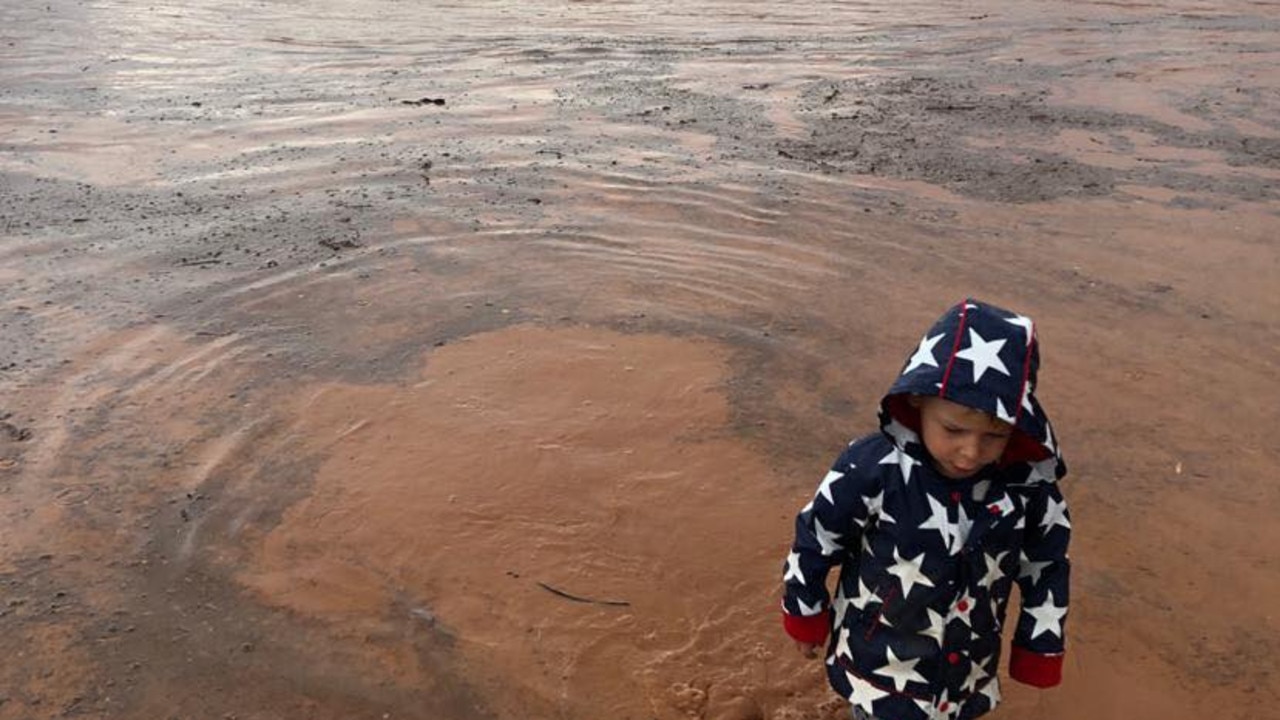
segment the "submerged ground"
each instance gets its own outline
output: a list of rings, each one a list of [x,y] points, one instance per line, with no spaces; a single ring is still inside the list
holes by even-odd
[[[752,3],[748,2],[294,3],[57,0],[0,9],[0,650],[0,718],[491,718],[785,720],[846,717],[825,688],[819,666],[796,655],[777,622],[778,579],[793,517],[845,441],[873,428],[877,400],[919,335],[946,306],[969,294],[1036,316],[1045,355],[1039,395],[1054,418],[1071,468],[1075,579],[1065,685],[1047,693],[1007,684],[1001,716],[1026,720],[1258,718],[1280,703],[1277,443],[1280,186],[1280,5],[1273,3]]]

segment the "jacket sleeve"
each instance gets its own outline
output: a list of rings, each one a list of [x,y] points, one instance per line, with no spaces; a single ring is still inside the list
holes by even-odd
[[[1068,553],[1071,525],[1066,503],[1056,483],[1046,483],[1043,490],[1028,498],[1024,547],[1020,562],[1019,582],[1022,604],[1010,657],[1010,674],[1015,680],[1038,687],[1051,687],[1060,684],[1065,646],[1065,623],[1069,598],[1070,563]]]
[[[869,516],[868,499],[880,491],[872,489],[876,480],[857,469],[851,459],[851,451],[846,451],[825,476],[813,498],[798,514],[795,521],[795,538],[783,568],[784,593],[782,603],[784,628],[791,637],[802,642],[822,644],[830,629],[832,607],[825,581],[831,567],[855,559],[860,548],[861,531]]]

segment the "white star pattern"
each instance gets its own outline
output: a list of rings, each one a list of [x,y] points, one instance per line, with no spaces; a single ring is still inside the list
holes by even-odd
[[[943,544],[950,549],[953,542],[954,533],[946,512],[946,507],[932,496],[926,495],[931,512],[931,516],[918,526],[920,530],[937,530],[942,537]]]
[[[944,689],[943,694],[939,697],[936,710],[939,713],[937,717],[948,718],[954,713],[959,710],[960,704],[951,702],[948,691]]]
[[[968,360],[973,364],[974,384],[978,384],[987,370],[994,370],[1006,376],[1010,375],[1008,370],[997,354],[1007,341],[1006,339],[987,341],[973,328],[968,328],[970,346],[961,351],[956,353],[955,357]]]
[[[878,464],[884,465],[897,464],[900,468],[902,473],[904,484],[910,485],[911,473],[913,467],[922,463],[896,446],[885,457],[880,460]]]
[[[979,692],[979,694],[986,696],[990,702],[992,709],[1001,702],[1002,698],[1000,691],[998,678],[993,677]]]
[[[1008,556],[1008,551],[1004,551],[994,557],[988,554],[984,553],[984,557],[987,567],[986,573],[980,583],[987,588],[993,587],[996,582],[1001,579],[1004,575],[1000,567],[1000,563],[1007,554]]]
[[[831,599],[831,613],[833,617],[831,623],[836,628],[845,621],[845,615],[849,610],[849,598],[845,597],[845,583],[836,583],[836,596]]]
[[[815,536],[821,547],[821,551],[824,556],[830,556],[842,550],[842,546],[839,542],[840,534],[829,531],[825,528],[817,517],[814,517]]]
[[[922,566],[924,555],[923,551],[913,559],[904,559],[895,547],[894,552],[895,563],[887,569],[887,572],[898,577],[903,588],[902,597],[907,598],[913,588],[917,585],[922,585],[928,587],[934,587],[934,583],[922,572]]]
[[[901,374],[906,375],[919,367],[927,365],[935,368],[939,367],[933,352],[933,348],[946,334],[940,334],[931,338],[927,337],[922,338],[918,348],[909,361],[905,369]]]
[[[996,398],[996,410],[995,414],[998,419],[1011,425],[1015,424],[1015,419],[1008,411],[1000,398]]]
[[[977,684],[987,677],[987,674],[978,661],[974,660],[970,665],[970,670],[961,688],[967,692],[971,692],[976,688]]]
[[[886,523],[892,523],[896,524],[896,519],[889,514],[888,512],[881,509],[879,516],[879,522],[883,524]]]
[[[926,608],[926,612],[929,620],[929,626],[923,630],[920,634],[928,637],[934,640],[941,646],[942,641],[945,629],[945,623],[941,614],[930,608]]]
[[[820,599],[812,606],[807,605],[803,600],[797,598],[796,600],[801,616],[810,617],[819,614],[823,609],[823,604]]]
[[[974,607],[975,602],[966,590],[964,595],[960,598],[950,612],[948,618],[948,622],[953,619],[960,619],[967,626],[972,627],[970,616]]]
[[[1046,438],[1044,442],[1044,446],[1049,449],[1050,453],[1056,455],[1057,453],[1056,443],[1054,437],[1054,433],[1051,425],[1047,420],[1045,423],[1045,430]]]
[[[796,580],[799,584],[804,585],[805,580],[800,567],[800,557],[798,552],[793,551],[788,554],[786,563],[787,565],[783,580],[784,584],[792,579]]]
[[[842,583],[837,583],[837,592],[832,602],[833,616],[832,626],[836,627],[840,627],[847,612],[850,602],[848,598],[844,595]]]
[[[919,443],[919,437],[918,433],[902,424],[895,418],[891,418],[889,423],[885,426],[884,430],[888,434],[895,440],[895,444],[899,447],[904,447],[909,443]]]
[[[1050,591],[1044,604],[1034,607],[1025,607],[1022,611],[1036,620],[1030,636],[1032,640],[1044,633],[1051,633],[1058,637],[1062,637],[1062,628],[1061,621],[1067,613],[1067,606],[1056,606],[1052,591]]]
[[[867,604],[873,600],[879,601],[878,596],[867,587],[863,582],[861,576],[858,579],[858,590],[857,595],[849,601],[852,606],[860,611],[865,611]]]
[[[876,675],[888,677],[899,692],[904,692],[908,682],[928,683],[927,679],[913,669],[920,661],[919,657],[908,661],[900,660],[893,651],[892,647],[888,647],[886,657],[887,661],[886,665],[874,671]]]
[[[1028,379],[1022,390],[1022,394],[1021,405],[1029,414],[1034,415],[1034,408],[1031,403],[1031,399],[1034,391],[1034,384]]]
[[[1011,318],[1004,318],[1007,323],[1023,328],[1026,338],[1027,345],[1030,345],[1034,335],[1034,325],[1032,320],[1028,317],[1018,314]]]
[[[826,499],[828,503],[834,505],[835,501],[831,489],[831,485],[836,481],[844,477],[844,473],[833,471],[829,471],[822,481],[815,495],[815,499],[820,496]]]
[[[1056,479],[1056,473],[1057,459],[1052,456],[1044,460],[1030,464],[1031,469],[1028,478],[1028,482],[1034,483],[1039,482],[1048,482]]]
[[[1051,497],[1048,501],[1045,514],[1041,521],[1040,525],[1046,535],[1052,530],[1054,526],[1060,525],[1070,530],[1071,525],[1066,513],[1067,504],[1065,500],[1055,500]]]
[[[871,517],[880,515],[882,512],[884,495],[882,491],[873,496],[862,496],[863,505],[867,508],[868,513],[868,517],[861,520],[854,519],[861,526],[865,526],[867,520]]]
[[[887,692],[880,690],[870,683],[855,675],[846,671],[846,675],[852,687],[852,691],[848,698],[851,703],[863,708],[867,712],[874,715],[873,702],[887,696]]]
[[[1032,585],[1039,584],[1041,573],[1047,567],[1053,564],[1051,561],[1031,561],[1024,551],[1020,558],[1020,573],[1019,578],[1030,577]]]
[[[849,632],[847,628],[841,627],[838,634],[834,654],[835,656],[852,658],[851,651],[849,645]]]
[[[991,485],[991,480],[981,480],[974,485],[972,496],[973,500],[980,501],[985,497]]]

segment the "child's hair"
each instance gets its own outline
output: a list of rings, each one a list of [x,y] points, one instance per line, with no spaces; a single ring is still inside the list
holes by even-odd
[[[990,413],[974,408],[956,403],[957,411],[968,417],[981,418],[990,428],[998,430],[1015,429],[1014,426]],[[913,394],[906,397],[908,405],[919,411],[927,405],[942,399],[932,395]]]

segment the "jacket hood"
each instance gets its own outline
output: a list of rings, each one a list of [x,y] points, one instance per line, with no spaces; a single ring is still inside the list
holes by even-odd
[[[906,401],[912,395],[940,397],[993,415],[1016,429],[998,465],[1005,467],[1025,463],[1028,482],[1053,482],[1067,473],[1049,419],[1035,396],[1040,347],[1031,318],[970,298],[948,310],[926,333],[882,401],[880,417],[882,430],[899,445],[919,442],[919,412]]]

